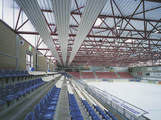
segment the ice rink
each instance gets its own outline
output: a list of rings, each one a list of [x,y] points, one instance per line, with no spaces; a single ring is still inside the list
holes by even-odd
[[[121,99],[126,101],[150,113],[148,114],[144,115],[152,120],[161,120],[161,85],[155,84],[144,83],[138,82],[115,82],[111,83],[105,82],[88,82],[89,85],[92,85],[105,91],[115,96],[120,98]]]

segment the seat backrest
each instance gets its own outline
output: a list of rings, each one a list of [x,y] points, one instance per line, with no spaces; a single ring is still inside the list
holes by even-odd
[[[3,69],[2,71],[0,68],[0,76],[4,75]]]
[[[3,88],[1,86],[0,88],[0,98],[3,96],[4,92]]]
[[[21,74],[20,70],[15,71],[20,75]]]
[[[29,74],[28,71],[25,71],[25,74]]]
[[[47,95],[45,95],[44,98],[44,99],[47,104],[49,100]]]
[[[5,92],[8,94],[13,94],[14,92],[14,86],[11,84],[7,85],[5,87]]]
[[[37,104],[34,109],[35,113],[35,115],[38,117],[36,118],[40,118],[38,119],[42,118],[42,116],[40,104]]]
[[[35,80],[32,80],[32,86],[36,85],[35,84]]]
[[[32,85],[32,83],[30,79],[27,84],[28,87],[31,87]]]
[[[10,70],[4,70],[4,75],[10,75]]]
[[[35,79],[35,84],[37,84],[37,79]]]
[[[45,109],[46,105],[45,107],[45,100],[43,99],[40,100],[40,105],[42,109]]]
[[[24,82],[22,82],[21,86],[22,84],[22,88],[28,88],[27,83],[25,80]]]
[[[22,86],[20,82],[16,83],[15,84],[15,88],[19,90],[23,89],[22,88]]]
[[[25,72],[24,71],[20,71],[21,74],[25,74]]]
[[[36,118],[35,114],[32,112],[31,112],[26,116],[25,120],[38,120],[40,119]]]

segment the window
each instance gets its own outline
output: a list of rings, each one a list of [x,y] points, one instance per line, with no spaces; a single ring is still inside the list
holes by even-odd
[[[31,67],[31,54],[28,54],[27,52],[26,57],[26,70],[29,71]]]

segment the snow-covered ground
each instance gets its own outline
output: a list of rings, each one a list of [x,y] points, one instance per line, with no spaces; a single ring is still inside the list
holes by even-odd
[[[155,84],[144,83],[138,82],[115,82],[111,83],[105,82],[88,82],[89,85],[92,85],[105,91],[115,96],[132,104],[150,113],[149,114],[144,115],[152,120],[161,120],[161,85]]]

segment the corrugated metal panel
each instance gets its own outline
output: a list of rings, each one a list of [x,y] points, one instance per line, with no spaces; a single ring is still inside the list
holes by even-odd
[[[107,0],[91,0],[93,1],[87,0],[86,3],[82,16],[82,18],[80,24],[78,28],[78,30],[75,40],[74,45],[72,50],[71,55],[68,62],[68,64],[69,66],[72,61],[77,52],[85,38],[91,28],[95,21],[97,17],[104,5],[106,1]]]
[[[21,6],[23,10],[26,14],[32,23],[33,25],[39,33],[45,42],[48,46],[59,63],[61,65],[62,65],[58,54],[55,48],[55,46],[53,42],[52,43],[52,38],[50,34],[44,18],[41,11],[40,7],[37,2],[37,0],[30,0],[26,1],[22,0],[17,0],[17,3]]]
[[[59,42],[61,49],[63,59],[63,63],[65,67],[66,66],[67,50],[68,39],[69,29],[70,16],[71,8],[71,0],[52,0],[53,10],[56,24],[58,33],[59,41]]]

